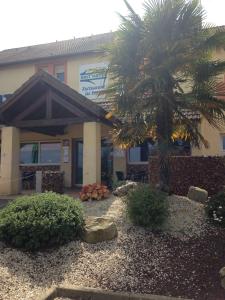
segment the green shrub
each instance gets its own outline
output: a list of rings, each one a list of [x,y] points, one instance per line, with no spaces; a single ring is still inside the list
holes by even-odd
[[[225,192],[220,192],[210,198],[207,204],[206,209],[209,219],[214,223],[219,225],[225,227]]]
[[[136,225],[144,226],[145,227],[149,227],[153,229],[159,229],[165,220],[168,214],[168,205],[166,197],[166,194],[158,190],[154,189],[150,186],[146,184],[147,185],[139,185],[129,193],[126,200],[127,210],[128,215],[131,221]]]
[[[58,194],[51,192],[41,193],[30,196],[23,196],[18,198],[0,211],[0,240],[4,241],[7,244],[17,248],[33,251],[63,244],[78,237],[84,223],[82,204],[76,200],[68,196]]]

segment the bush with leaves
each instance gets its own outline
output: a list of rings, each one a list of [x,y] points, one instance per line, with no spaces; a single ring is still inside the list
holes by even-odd
[[[168,209],[167,194],[155,189],[150,186],[146,184],[141,184],[134,189],[130,191],[126,199],[127,212],[130,219],[135,225],[141,225],[139,226],[149,227],[153,229],[159,229],[164,222],[168,214]]]
[[[225,227],[225,191],[222,191],[218,193],[210,198],[209,199],[209,200],[206,207],[206,211],[210,220],[215,224]]]
[[[13,201],[6,207],[0,211],[0,240],[13,247],[20,248],[31,251],[47,248],[63,244],[78,237],[83,227],[84,221],[82,206],[80,202],[66,195],[61,195],[51,192],[47,192],[45,193],[37,194],[30,196],[22,196]]]

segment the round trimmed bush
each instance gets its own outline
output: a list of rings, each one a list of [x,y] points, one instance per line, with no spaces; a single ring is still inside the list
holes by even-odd
[[[159,229],[164,222],[168,214],[168,209],[167,194],[160,191],[152,188],[151,186],[146,184],[141,184],[143,185],[139,185],[130,191],[126,199],[127,212],[129,217],[133,224],[138,225],[145,227],[149,227],[153,229]]]
[[[206,207],[206,211],[210,220],[215,224],[225,227],[225,192],[223,191],[222,191],[211,197],[208,202]]]
[[[78,237],[83,227],[84,221],[82,205],[79,201],[65,195],[60,195],[52,192],[48,192],[29,196],[22,196],[13,201],[6,207],[0,211],[0,240],[11,246],[31,251],[47,248],[63,244]]]

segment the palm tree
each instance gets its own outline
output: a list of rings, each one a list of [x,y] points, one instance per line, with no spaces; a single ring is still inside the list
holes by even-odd
[[[160,187],[169,187],[169,157],[171,150],[172,141],[174,133],[180,133],[191,141],[193,145],[198,146],[202,143],[207,147],[207,140],[202,136],[197,122],[188,117],[190,112],[197,112],[209,122],[211,126],[218,128],[225,120],[225,102],[216,97],[217,76],[225,71],[225,61],[213,60],[212,55],[214,50],[225,46],[225,33],[223,28],[214,27],[204,24],[205,14],[199,0],[149,0],[144,3],[144,14],[142,18],[135,12],[126,0],[124,1],[129,11],[128,17],[120,16],[122,21],[114,42],[108,49],[111,57],[109,71],[113,83],[106,92],[115,105],[116,114],[123,120],[114,131],[114,140],[122,146],[133,146],[143,141],[149,136],[155,137],[158,143],[160,163]]]

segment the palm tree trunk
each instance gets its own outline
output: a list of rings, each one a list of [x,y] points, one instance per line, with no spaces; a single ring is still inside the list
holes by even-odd
[[[159,186],[161,190],[165,191],[169,191],[170,181],[170,170],[169,151],[169,146],[164,140],[160,140],[159,143]]]
[[[157,136],[159,152],[159,185],[160,189],[164,191],[169,192],[170,188],[170,159],[169,159],[171,151],[171,145],[172,127],[173,121],[172,112],[169,106],[169,103],[165,102],[167,103],[163,103],[162,107],[160,109],[157,114]]]

